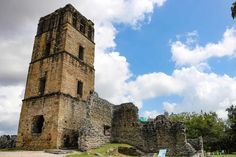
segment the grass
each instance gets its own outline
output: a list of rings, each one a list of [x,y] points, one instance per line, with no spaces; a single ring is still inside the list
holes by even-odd
[[[98,155],[99,153],[99,155],[104,157],[108,157],[107,153],[106,153],[109,149],[121,147],[131,147],[130,145],[126,144],[107,144],[99,148],[90,150],[86,152],[80,152],[76,151],[71,154],[70,154],[65,157],[97,157]],[[113,156],[122,157],[130,157],[126,155],[124,155],[117,153],[118,154],[114,154]]]
[[[236,155],[232,154],[229,154],[225,155],[212,155],[212,157],[236,157]]]

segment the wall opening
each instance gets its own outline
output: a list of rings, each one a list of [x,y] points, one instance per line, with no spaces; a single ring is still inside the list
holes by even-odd
[[[50,53],[51,43],[50,42],[46,44],[45,52],[45,56],[48,56]]]
[[[42,95],[44,94],[45,90],[46,81],[46,77],[42,77],[44,78],[40,78],[39,85],[39,94]]]
[[[88,38],[91,40],[93,40],[93,32],[94,34],[92,26],[89,26],[88,31]]]
[[[72,131],[68,131],[68,129],[64,135],[63,134],[62,143],[62,148],[67,149],[71,149],[78,148],[78,139],[79,135],[78,137],[78,132],[74,131],[70,130]]]
[[[111,127],[107,125],[104,125],[104,135],[106,136],[110,136],[111,134]]]
[[[78,80],[77,87],[77,95],[82,96],[83,94],[83,82],[79,81]]]
[[[32,133],[37,133],[38,134],[42,133],[44,124],[45,119],[44,121],[44,116],[42,115],[38,115],[39,116],[35,116],[33,119],[32,129]]]
[[[83,19],[81,19],[80,22],[80,31],[83,33],[85,33],[85,29],[86,21]]]
[[[79,47],[79,53],[78,57],[80,60],[84,60],[84,47],[80,46]]]
[[[73,15],[72,22],[73,27],[77,29],[77,20],[76,15]]]

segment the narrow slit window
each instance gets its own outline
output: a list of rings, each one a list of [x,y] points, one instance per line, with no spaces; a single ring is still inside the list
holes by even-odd
[[[45,90],[46,81],[46,77],[44,77],[40,79],[39,86],[39,94],[42,95],[44,94]]]
[[[80,31],[83,33],[85,33],[85,21],[86,20],[82,19],[80,21]]]
[[[80,96],[82,96],[83,92],[83,82],[79,81],[78,81],[77,86],[77,94]]]
[[[84,60],[84,47],[80,46],[79,49],[79,53],[78,57],[80,60]]]
[[[72,21],[73,27],[77,29],[77,19],[75,15],[73,15],[73,17]]]
[[[51,43],[47,43],[46,46],[45,52],[45,56],[48,56],[50,53]]]
[[[93,28],[90,26],[89,25],[88,32],[88,38],[91,40],[93,40]]]

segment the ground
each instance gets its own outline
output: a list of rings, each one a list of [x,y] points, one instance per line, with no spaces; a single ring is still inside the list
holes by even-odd
[[[130,145],[124,144],[107,144],[99,148],[90,150],[86,152],[84,152],[74,151],[73,153],[69,154],[58,154],[60,155],[46,153],[43,151],[29,151],[11,150],[0,150],[0,157],[39,157],[78,157],[95,157],[100,156],[104,157],[108,157],[110,156],[106,153],[110,150],[120,147],[131,147]],[[214,155],[211,157],[236,157],[236,153],[235,155]],[[129,156],[117,153],[112,154],[113,157],[131,157]],[[157,154],[154,154],[154,157],[157,157]]]
[[[110,156],[107,154],[107,150],[108,151],[115,148],[122,147],[131,147],[130,145],[124,144],[107,144],[102,147],[95,149],[90,150],[86,152],[75,152],[71,154],[66,156],[67,157],[95,157],[100,155],[101,156],[106,157]],[[127,155],[119,154],[120,153],[117,153],[113,154],[113,156],[122,157],[128,157]]]
[[[0,151],[0,157],[65,157],[65,155],[58,155],[46,153],[43,151]]]

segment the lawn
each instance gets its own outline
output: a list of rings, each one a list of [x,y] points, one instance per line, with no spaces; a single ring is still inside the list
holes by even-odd
[[[212,157],[236,157],[235,153],[233,156],[233,154],[229,154],[227,155],[212,155]]]
[[[101,156],[108,157],[107,152],[109,150],[113,148],[124,147],[131,147],[130,145],[124,144],[107,144],[99,148],[90,150],[86,152],[80,152],[76,151],[71,154],[70,154],[65,157],[94,157]],[[128,157],[128,156],[117,153],[115,154],[114,155],[114,156],[121,157]]]

